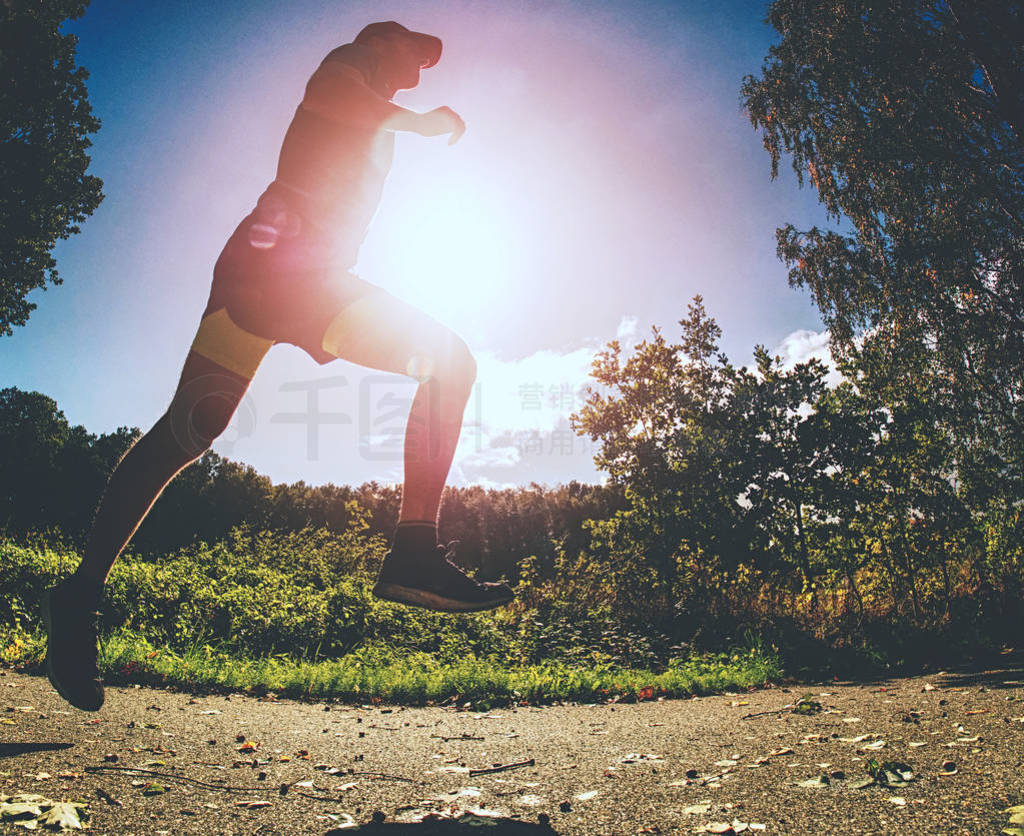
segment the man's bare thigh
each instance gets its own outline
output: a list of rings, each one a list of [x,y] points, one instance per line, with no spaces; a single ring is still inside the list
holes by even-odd
[[[330,322],[323,337],[322,349],[331,355],[361,365],[389,372],[404,374],[425,381],[440,370],[461,361],[469,352],[463,340],[449,328],[428,314],[384,290],[380,290],[362,296],[343,308]]]

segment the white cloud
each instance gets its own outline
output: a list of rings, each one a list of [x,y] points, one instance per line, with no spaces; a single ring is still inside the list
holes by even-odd
[[[789,369],[800,363],[815,359],[821,361],[829,369],[826,379],[827,386],[834,387],[843,379],[837,370],[829,346],[829,333],[827,329],[819,332],[802,329],[788,334],[775,348],[770,351],[771,355],[781,358],[783,369]]]
[[[592,464],[593,442],[575,435],[569,427],[568,417],[584,405],[586,387],[593,384],[590,374],[593,359],[605,343],[595,340],[590,344],[562,353],[546,349],[521,358],[503,359],[491,352],[476,351],[477,381],[465,412],[463,430],[451,472],[451,482],[483,484],[499,479],[566,481],[573,479],[595,481],[601,477]],[[639,342],[636,317],[623,316],[615,333],[626,351]]]
[[[616,338],[619,342],[624,352],[629,352],[638,345],[641,340],[639,330],[638,319],[634,316],[623,316],[617,329]]]

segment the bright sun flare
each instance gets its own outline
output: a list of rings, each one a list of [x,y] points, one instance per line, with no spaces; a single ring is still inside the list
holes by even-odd
[[[468,317],[492,316],[519,302],[516,277],[522,262],[517,253],[523,245],[524,224],[510,206],[508,191],[491,178],[453,167],[446,171],[443,178],[414,175],[388,194],[373,224],[380,227],[373,260],[381,259],[388,274],[377,277],[411,303],[451,324]]]

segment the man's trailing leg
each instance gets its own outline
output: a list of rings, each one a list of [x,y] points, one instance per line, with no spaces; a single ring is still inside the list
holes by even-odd
[[[227,425],[249,382],[197,354],[189,352],[172,405],[156,424],[130,448],[113,472],[98,509],[81,563],[72,575],[44,593],[41,606],[47,637],[46,667],[49,681],[62,697],[80,709],[94,711],[102,707],[104,696],[98,668],[98,626],[103,587],[114,563],[164,488],[181,470],[204,453]]]

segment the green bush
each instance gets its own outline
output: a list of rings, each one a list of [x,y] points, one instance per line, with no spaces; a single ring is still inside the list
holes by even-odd
[[[588,609],[577,584],[542,584],[528,570],[519,582],[522,601],[496,612],[450,615],[375,600],[370,591],[385,547],[379,538],[314,531],[282,534],[235,529],[225,541],[187,547],[156,561],[128,552],[112,571],[102,609],[101,667],[107,681],[172,683],[186,686],[419,704],[453,698],[482,708],[522,700],[597,699],[613,695],[673,696],[760,683],[780,675],[774,655],[761,652],[691,658],[661,635],[647,635],[614,621],[607,606]],[[0,583],[5,592],[0,613],[0,664],[38,666],[46,644],[39,624],[38,601],[42,591],[72,571],[79,557],[64,546],[50,547],[39,541],[21,544],[0,537]],[[590,576],[593,567],[578,567],[566,577]]]
[[[210,544],[200,542],[157,560],[127,552],[115,566],[106,589],[102,626],[105,634],[136,635],[173,653],[195,653],[204,649],[252,659],[285,654],[296,661],[371,657],[373,666],[400,664],[403,659],[427,657],[440,666],[479,660],[482,664],[531,666],[547,664],[660,671],[686,650],[665,636],[616,621],[607,602],[592,596],[597,566],[583,557],[559,561],[555,568],[562,581],[541,581],[528,559],[518,583],[518,604],[495,612],[451,615],[391,604],[372,597],[371,588],[386,546],[381,538],[356,532],[337,535],[322,529],[287,533],[234,529],[225,540]],[[0,624],[30,632],[38,626],[38,600],[43,590],[73,570],[79,559],[70,549],[0,539],[0,587],[6,592],[0,612]]]

